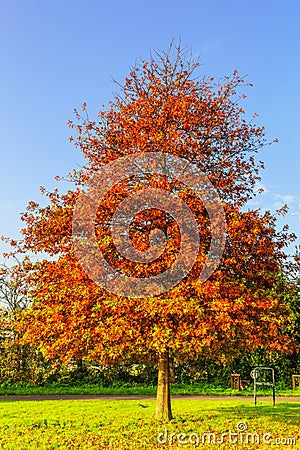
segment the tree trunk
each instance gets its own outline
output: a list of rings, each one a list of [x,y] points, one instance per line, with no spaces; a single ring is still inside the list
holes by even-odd
[[[156,408],[156,418],[164,420],[168,420],[168,421],[172,419],[171,402],[170,395],[169,372],[169,356],[168,352],[163,352],[165,353],[159,354],[158,379],[157,393]]]
[[[170,358],[169,356],[169,381],[170,383],[174,383],[176,382],[174,366],[174,358]]]

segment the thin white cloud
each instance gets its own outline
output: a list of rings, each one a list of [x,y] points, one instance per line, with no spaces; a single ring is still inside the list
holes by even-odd
[[[272,194],[278,201],[282,201],[288,204],[292,204],[296,203],[296,199],[293,195],[277,194]]]
[[[266,185],[265,185],[261,182],[257,182],[255,185],[254,190],[255,194],[265,194],[270,192],[270,191]]]
[[[199,59],[204,54],[206,54],[218,48],[223,46],[232,40],[228,38],[225,39],[222,39],[216,40],[206,45],[201,48],[193,49],[193,54],[195,54]]]
[[[229,40],[230,39],[227,39],[223,40],[217,40],[206,46],[201,49],[202,54],[203,53],[207,53],[213,50],[222,46],[228,42]]]
[[[17,205],[15,202],[8,200],[4,200],[6,201],[1,202],[0,207],[2,209],[14,209],[18,206]]]

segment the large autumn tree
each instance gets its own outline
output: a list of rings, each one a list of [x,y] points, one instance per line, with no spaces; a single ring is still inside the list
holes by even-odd
[[[238,90],[247,83],[236,73],[217,82],[212,78],[194,78],[198,64],[191,63],[188,54],[171,46],[168,51],[159,53],[133,68],[108,109],[100,112],[97,120],[89,120],[85,105],[70,124],[76,134],[71,139],[84,155],[87,164],[80,170],[74,170],[69,176],[75,187],[67,192],[44,192],[49,200],[45,208],[32,201],[21,218],[24,222],[23,239],[16,244],[16,251],[25,255],[24,263],[17,269],[18,275],[26,278],[33,304],[23,317],[24,341],[40,346],[47,358],[96,360],[105,365],[114,364],[117,360],[151,361],[158,366],[157,418],[172,418],[169,382],[169,358],[184,360],[205,355],[229,358],[237,355],[240,350],[251,350],[258,347],[278,350],[287,348],[288,340],[289,312],[282,299],[285,288],[279,280],[285,258],[283,248],[290,238],[285,231],[277,233],[274,218],[268,213],[261,215],[258,211],[242,212],[242,207],[252,196],[262,163],[256,160],[256,152],[266,144],[263,128],[246,119]],[[49,258],[34,262],[28,256],[30,252],[48,254]],[[171,269],[179,257],[181,261],[174,274]],[[194,189],[199,173],[201,178],[200,189]],[[123,214],[113,215],[123,206]]]

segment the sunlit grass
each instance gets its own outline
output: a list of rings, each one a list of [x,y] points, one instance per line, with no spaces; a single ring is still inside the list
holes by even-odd
[[[271,445],[260,442],[259,449],[274,448],[275,438],[294,439],[299,442],[293,445],[280,444],[276,448],[300,448],[300,436],[299,432],[300,418],[300,403],[287,403],[281,398],[275,407],[269,402],[259,400],[256,408],[250,400],[186,400],[172,400],[174,418],[169,424],[155,420],[155,400],[105,401],[98,400],[50,401],[10,401],[0,402],[0,448],[21,450],[30,449],[99,449],[108,447],[117,449],[172,448],[197,448],[189,443],[179,444],[177,437],[180,432],[187,434],[185,439],[188,443],[191,433],[196,433],[200,440],[200,447],[210,449],[257,448],[257,444],[208,444],[202,445],[201,439],[204,432],[215,433],[216,439],[220,439],[222,433],[235,432],[240,440],[242,435],[237,428],[239,423],[246,423],[249,433],[258,433],[261,440],[266,433],[272,436]],[[167,437],[167,443],[163,445],[157,442],[157,434],[162,432],[161,441]],[[170,433],[175,433],[170,444]]]

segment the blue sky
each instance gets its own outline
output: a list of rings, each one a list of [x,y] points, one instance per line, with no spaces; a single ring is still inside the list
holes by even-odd
[[[300,92],[299,85],[300,63],[300,4],[299,0],[279,1],[254,0],[250,2],[226,1],[167,0],[139,1],[50,0],[2,0],[0,18],[0,53],[1,57],[0,88],[1,173],[0,182],[0,233],[17,239],[21,223],[18,217],[30,200],[41,201],[39,186],[43,185],[50,190],[56,186],[54,175],[64,175],[82,163],[81,154],[67,141],[71,133],[66,124],[73,116],[73,109],[87,102],[92,118],[111,99],[118,88],[112,83],[112,78],[122,81],[139,56],[147,59],[151,49],[166,49],[173,37],[192,49],[195,56],[200,55],[201,66],[198,75],[219,77],[231,74],[235,68],[243,75],[248,73],[248,81],[255,85],[247,91],[248,97],[244,104],[246,112],[259,114],[259,123],[266,125],[268,139],[278,138],[280,142],[259,152],[266,167],[262,174],[265,193],[254,200],[252,206],[273,211],[287,202],[290,210],[284,220],[296,234],[300,234],[300,217],[291,213],[299,211],[300,193],[299,118]]]

